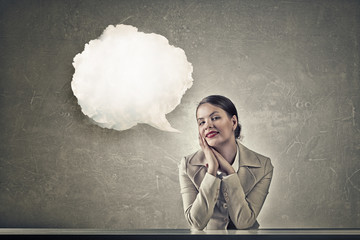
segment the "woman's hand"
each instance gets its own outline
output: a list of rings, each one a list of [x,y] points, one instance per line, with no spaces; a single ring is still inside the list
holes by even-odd
[[[207,161],[207,172],[212,175],[215,176],[216,176],[219,167],[219,163],[212,149],[207,143],[205,139],[199,135],[199,143],[205,155],[205,157]]]
[[[235,171],[233,167],[230,164],[219,152],[214,149],[211,149],[218,162],[219,166],[220,166],[220,170],[228,175],[235,173]]]

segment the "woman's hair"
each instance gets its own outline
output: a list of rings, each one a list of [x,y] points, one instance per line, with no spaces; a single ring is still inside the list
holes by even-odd
[[[238,125],[236,128],[234,133],[235,137],[236,138],[240,138],[241,128],[241,126],[239,122],[237,111],[235,106],[230,99],[220,95],[210,95],[201,100],[196,109],[196,114],[198,109],[202,104],[208,103],[222,109],[228,114],[229,118],[230,118],[235,115],[237,119],[238,123]]]

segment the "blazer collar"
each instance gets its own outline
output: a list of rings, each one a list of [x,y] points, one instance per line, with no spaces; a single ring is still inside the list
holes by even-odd
[[[248,149],[248,148],[241,144],[239,140],[236,140],[238,146],[240,158],[240,167],[248,166],[251,167],[261,167],[261,165],[260,161],[254,152]],[[206,160],[205,156],[202,150],[199,150],[199,151],[195,153],[193,157],[189,160],[189,164],[194,165],[205,165]]]
[[[251,150],[250,150],[239,142],[239,140],[237,140],[238,148],[239,146],[240,162],[240,167],[244,166],[255,167],[261,167],[261,164],[259,159],[255,153]]]

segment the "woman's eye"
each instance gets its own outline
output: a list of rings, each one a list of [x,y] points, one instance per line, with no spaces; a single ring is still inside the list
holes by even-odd
[[[204,121],[200,121],[202,122],[199,122],[199,126],[203,125],[204,123]]]
[[[218,116],[216,116],[212,118],[213,122],[215,120],[217,120],[221,118]]]

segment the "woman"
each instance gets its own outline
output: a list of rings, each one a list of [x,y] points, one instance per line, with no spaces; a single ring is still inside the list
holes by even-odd
[[[270,159],[246,148],[238,140],[241,130],[235,105],[228,98],[218,95],[212,95],[203,99],[199,104],[196,111],[199,135],[200,150],[182,159],[179,166],[179,178],[185,217],[191,228],[214,230],[259,228],[256,219],[266,198],[272,177],[273,169]]]

